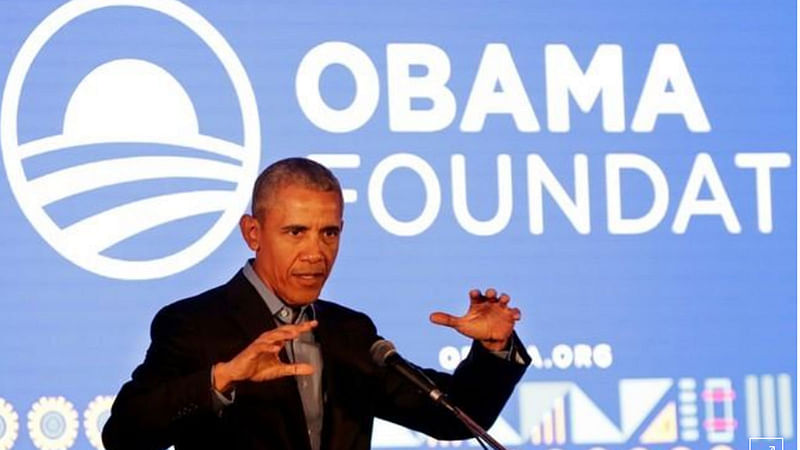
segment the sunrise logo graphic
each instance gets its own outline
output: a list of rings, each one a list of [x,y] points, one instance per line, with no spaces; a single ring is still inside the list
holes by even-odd
[[[220,33],[200,15],[180,2],[168,0],[137,1],[75,0],[55,10],[37,26],[23,44],[11,67],[0,107],[0,143],[8,179],[15,197],[27,219],[51,247],[74,264],[99,275],[119,279],[149,279],[165,277],[192,267],[213,252],[228,236],[246,207],[258,167],[260,152],[260,126],[253,89],[241,62]],[[18,118],[21,94],[29,70],[34,60],[51,37],[73,19],[94,10],[119,6],[141,8],[158,12],[178,21],[202,40],[218,59],[231,83],[240,109],[243,130],[241,144],[201,134],[196,108],[183,85],[167,70],[155,63],[139,58],[116,58],[100,64],[83,76],[66,104],[62,133],[25,142],[19,142]],[[89,193],[122,185],[135,187],[137,183],[164,179],[194,179],[221,182],[233,188],[192,189],[140,198],[93,211],[66,224],[53,219],[49,211],[54,205]],[[169,254],[151,258],[126,258],[107,254],[110,248],[140,234],[174,222],[205,214],[217,214],[217,219],[195,240]],[[92,149],[99,144],[138,144],[190,149],[186,154],[110,156]],[[25,166],[27,161],[78,149],[94,159],[30,175]]]

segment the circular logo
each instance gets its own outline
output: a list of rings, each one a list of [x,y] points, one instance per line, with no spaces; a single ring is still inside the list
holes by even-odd
[[[236,54],[220,33],[197,12],[176,0],[73,0],[60,7],[43,20],[26,39],[11,66],[0,107],[0,146],[11,189],[26,218],[51,247],[74,264],[99,275],[119,279],[151,279],[165,277],[192,267],[207,257],[228,237],[248,203],[252,184],[257,174],[260,152],[260,128],[255,96],[248,77]],[[22,143],[18,134],[19,105],[24,82],[34,60],[53,35],[75,18],[94,10],[122,6],[152,10],[173,18],[197,35],[219,60],[232,84],[241,112],[243,128],[242,145],[200,133],[196,113],[190,97],[177,80],[165,69],[149,61],[128,58],[116,59],[96,67],[81,80],[67,103],[61,134]],[[234,190],[193,190],[148,197],[112,207],[64,226],[55,222],[46,209],[49,205],[90,191],[131,182],[162,178],[193,178],[234,183]],[[139,143],[184,146],[217,156],[213,159],[190,156],[137,156],[86,162],[31,178],[26,175],[23,164],[26,159],[76,146],[109,143]],[[209,213],[219,213],[218,219],[196,240],[171,254],[152,259],[124,259],[103,254],[111,247],[141,233],[175,221]]]
[[[28,414],[28,427],[30,435],[35,447],[42,449],[55,449],[70,448],[74,443],[78,433],[79,424],[77,412],[72,404],[63,397],[42,397],[34,404]]]
[[[12,448],[18,436],[18,429],[19,425],[18,420],[18,416],[11,405],[2,398],[0,398],[0,450],[7,450]]]
[[[98,396],[90,402],[84,414],[84,429],[88,440],[93,447],[99,449],[103,449],[102,438],[102,429],[109,417],[114,398],[113,396]]]

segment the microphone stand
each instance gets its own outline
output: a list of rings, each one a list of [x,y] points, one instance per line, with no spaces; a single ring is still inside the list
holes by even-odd
[[[420,370],[415,368],[418,374],[428,381],[434,388],[427,393],[433,401],[453,413],[472,433],[480,444],[482,439],[495,450],[507,450],[504,446],[497,441],[485,430],[468,415],[456,406],[451,404],[446,397],[424,373]],[[423,388],[428,391],[431,388]],[[425,385],[417,384],[421,387]]]
[[[473,433],[478,441],[481,439],[485,440],[487,444],[496,450],[506,450],[505,447],[495,440],[492,436],[465,413],[457,407],[453,407],[453,412],[458,419]]]

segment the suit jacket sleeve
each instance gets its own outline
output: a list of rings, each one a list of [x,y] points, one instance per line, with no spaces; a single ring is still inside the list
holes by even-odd
[[[522,344],[514,333],[514,345],[525,363],[509,361],[492,354],[475,340],[468,356],[456,369],[452,375],[428,369],[423,370],[448,397],[451,403],[459,407],[485,429],[490,428],[500,413],[531,360]],[[465,439],[472,437],[471,432],[447,410],[435,404],[412,385],[393,371],[386,371],[380,384],[376,416],[425,433],[435,438],[444,440]]]
[[[213,416],[210,386],[210,376],[211,364],[198,349],[204,347],[198,344],[201,334],[171,306],[161,310],[154,319],[151,328],[151,343],[144,362],[134,371],[129,382],[124,385],[115,400],[110,417],[103,430],[104,446],[109,449],[136,448],[165,448],[172,444],[176,436],[186,424],[204,416]]]

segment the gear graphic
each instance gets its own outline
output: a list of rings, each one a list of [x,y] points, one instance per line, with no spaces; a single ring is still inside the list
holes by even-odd
[[[0,398],[0,450],[8,450],[12,448],[18,436],[18,430],[19,426],[18,415],[14,410],[11,404],[6,402],[3,398]]]
[[[89,404],[87,408],[84,412],[84,419],[83,423],[86,436],[92,446],[97,449],[103,449],[101,434],[103,426],[109,417],[112,404],[114,400],[114,396],[97,396]]]
[[[79,427],[78,414],[73,405],[62,396],[56,397],[42,397],[33,404],[28,415],[28,429],[32,440],[36,448],[50,450],[70,448],[74,443],[77,436]]]

